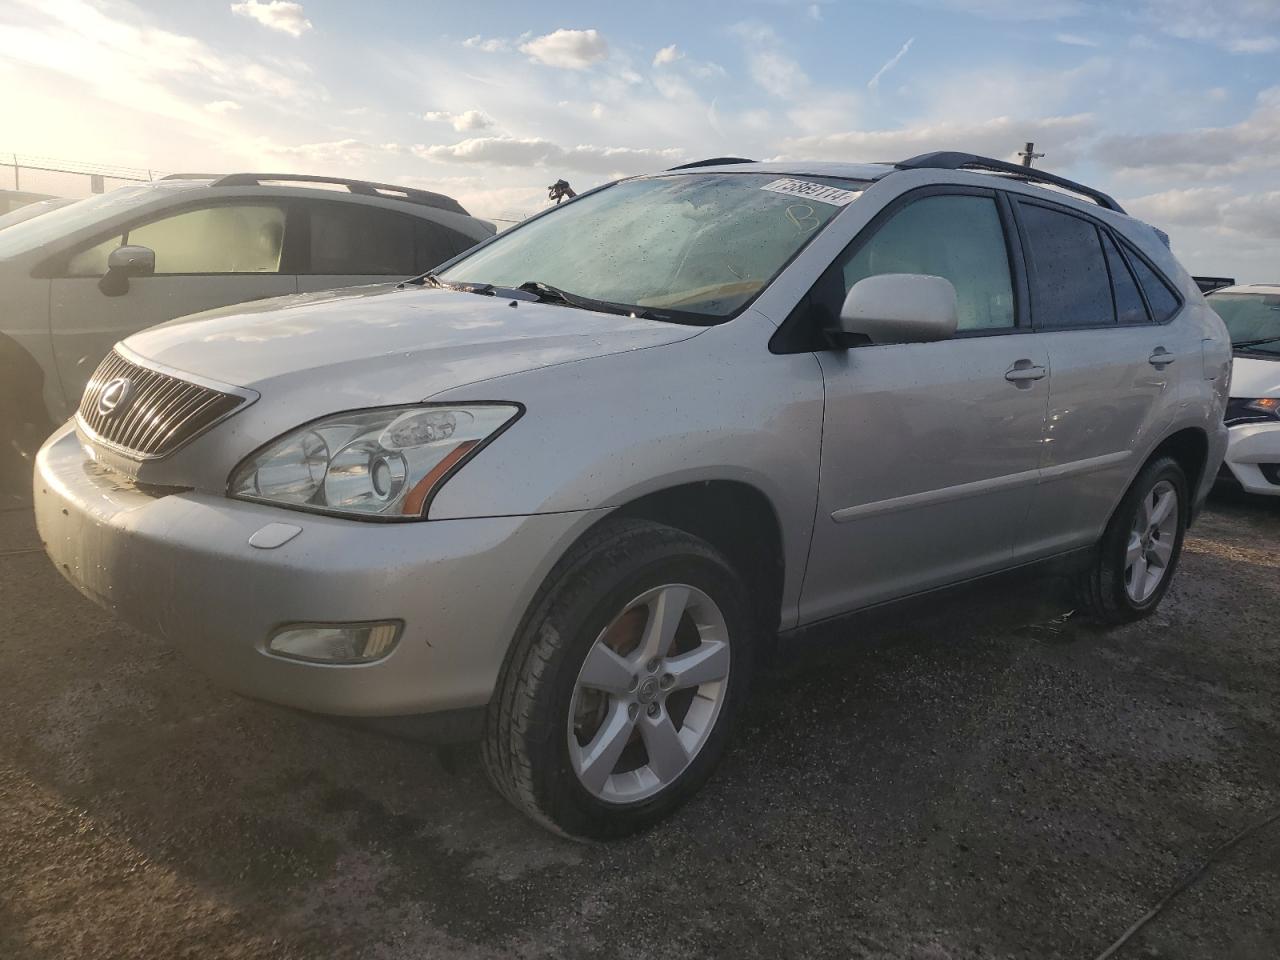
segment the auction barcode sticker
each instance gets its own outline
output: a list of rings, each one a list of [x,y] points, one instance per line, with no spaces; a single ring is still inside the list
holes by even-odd
[[[847,205],[860,196],[861,191],[850,191],[814,182],[784,178],[765,184],[761,189],[837,206]]]

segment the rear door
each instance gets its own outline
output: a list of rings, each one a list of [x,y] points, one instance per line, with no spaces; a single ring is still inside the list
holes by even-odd
[[[1187,366],[1186,348],[1169,322],[1182,304],[1151,266],[1107,227],[1066,207],[1022,199],[1015,202],[1029,274],[1032,324],[1048,350],[1052,378],[1039,485],[1018,550],[1026,556],[1046,556],[1095,542],[1138,465],[1136,458],[1156,441],[1173,414],[1181,367]],[[1144,276],[1151,283],[1151,294],[1144,292]]]
[[[216,201],[154,216],[81,246],[54,266],[50,302],[51,331],[58,371],[67,404],[74,406],[98,363],[117,341],[139,330],[181,316],[221,306],[297,292],[295,276],[280,271],[287,227],[285,206],[269,200]],[[99,288],[110,251],[125,243],[144,246],[156,252],[155,275],[131,278],[126,292],[112,296]]]
[[[349,202],[317,200],[300,203],[302,215],[299,290],[305,292],[357,285],[399,281],[426,272],[471,246],[475,242],[455,231],[427,219],[373,206]]]
[[[817,515],[802,597],[802,621],[810,621],[1006,567],[1036,483],[1049,386],[1049,360],[1039,341],[1020,324],[1016,253],[1007,236],[1008,210],[994,191],[950,187],[920,189],[898,200],[874,220],[829,269],[810,296],[830,324],[850,287],[865,276],[892,272],[942,276],[955,286],[960,310],[959,330],[955,339],[930,343],[874,345],[818,352],[826,392]]]

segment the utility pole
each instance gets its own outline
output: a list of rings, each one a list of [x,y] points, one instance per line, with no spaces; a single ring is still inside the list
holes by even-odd
[[[1034,147],[1034,142],[1026,142],[1024,150],[1018,154],[1022,159],[1022,165],[1029,168],[1032,166],[1035,159],[1043,158],[1046,154],[1035,152]]]

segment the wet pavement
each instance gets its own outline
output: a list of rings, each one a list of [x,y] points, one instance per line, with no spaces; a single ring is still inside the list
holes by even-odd
[[[162,643],[118,625],[63,582],[41,554],[27,510],[0,513],[0,958],[169,958],[664,957],[1095,957],[1225,839],[1280,807],[1280,503],[1217,499],[1189,538],[1176,584],[1158,613],[1143,623],[1105,633],[1075,619],[1060,583],[996,587],[934,607],[927,617],[833,628],[762,675],[733,750],[708,788],[663,827],[611,846],[564,842],[530,824],[492,793],[472,752],[441,761],[433,751],[243,700],[214,688]],[[1280,823],[1241,842],[1118,954],[1124,957],[1276,957],[1280,944]]]

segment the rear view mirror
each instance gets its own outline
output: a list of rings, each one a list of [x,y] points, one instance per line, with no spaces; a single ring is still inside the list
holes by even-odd
[[[840,312],[838,338],[842,345],[930,342],[952,338],[957,328],[958,308],[956,293],[951,282],[940,277],[918,274],[881,274],[858,281],[848,292]]]
[[[99,282],[99,289],[108,296],[119,296],[129,291],[129,278],[155,274],[155,252],[148,247],[137,245],[124,245],[112,250],[108,257],[106,273]]]

